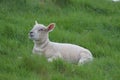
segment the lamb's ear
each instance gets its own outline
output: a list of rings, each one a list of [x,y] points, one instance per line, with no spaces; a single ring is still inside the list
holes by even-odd
[[[37,20],[36,22],[35,20],[35,24],[38,24]]]
[[[55,26],[55,23],[52,23],[48,25],[47,30],[49,32],[53,30]]]

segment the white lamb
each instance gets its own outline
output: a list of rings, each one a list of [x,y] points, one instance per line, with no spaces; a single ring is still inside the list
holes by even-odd
[[[49,62],[51,62],[55,59],[59,58],[65,61],[72,63],[82,64],[93,60],[93,57],[90,51],[89,50],[79,46],[72,44],[63,43],[59,43],[51,42],[49,39],[49,32],[50,32],[54,29],[55,25],[56,24],[52,23],[46,27],[42,24],[38,24],[37,21],[36,21],[34,26],[32,30],[31,30],[29,34],[30,40],[31,38],[34,42],[33,54],[34,53],[42,55],[40,54],[44,55],[47,58]]]

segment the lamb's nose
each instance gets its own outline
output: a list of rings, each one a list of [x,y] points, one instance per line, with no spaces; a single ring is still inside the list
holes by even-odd
[[[33,36],[33,32],[31,30],[29,34],[31,37]]]
[[[32,30],[30,33],[31,34],[33,34]]]

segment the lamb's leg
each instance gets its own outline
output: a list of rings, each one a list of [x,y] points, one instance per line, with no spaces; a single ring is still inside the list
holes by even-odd
[[[92,58],[87,58],[83,57],[85,58],[81,58],[78,63],[78,65],[82,65],[93,60]]]
[[[54,60],[52,58],[48,58],[48,62],[52,62]]]
[[[48,62],[52,62],[54,60],[58,59],[59,57],[54,56],[50,58],[48,58]]]
[[[51,61],[55,60],[59,58],[63,58],[62,57],[60,53],[56,53],[56,55],[52,56],[54,57],[48,58],[48,62],[53,62]]]
[[[82,58],[81,58],[78,63],[78,65],[81,65],[85,63],[86,59]]]

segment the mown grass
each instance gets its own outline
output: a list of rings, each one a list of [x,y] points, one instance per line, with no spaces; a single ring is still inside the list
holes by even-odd
[[[120,3],[114,3],[108,0],[95,0],[97,1],[92,0],[88,1],[80,0],[67,0],[64,2],[63,0],[59,1],[55,0],[46,0],[46,2],[40,2],[40,0],[19,0],[21,1],[15,0],[0,0],[0,56],[0,80],[117,80],[120,78],[119,76],[120,72],[119,67],[120,69],[120,59],[119,61],[120,55],[120,34],[120,15],[119,17],[120,11]],[[36,55],[31,56],[33,44],[31,40],[28,39],[28,33],[33,26],[35,20],[38,20],[38,22],[47,25],[52,22],[56,23],[56,26],[54,31],[50,33],[50,40],[53,41],[58,42],[71,43],[79,45],[89,49],[93,54],[95,60],[91,63],[86,64],[81,66],[79,66],[72,64],[59,60],[55,61],[51,63],[48,63],[46,59],[43,57]]]

